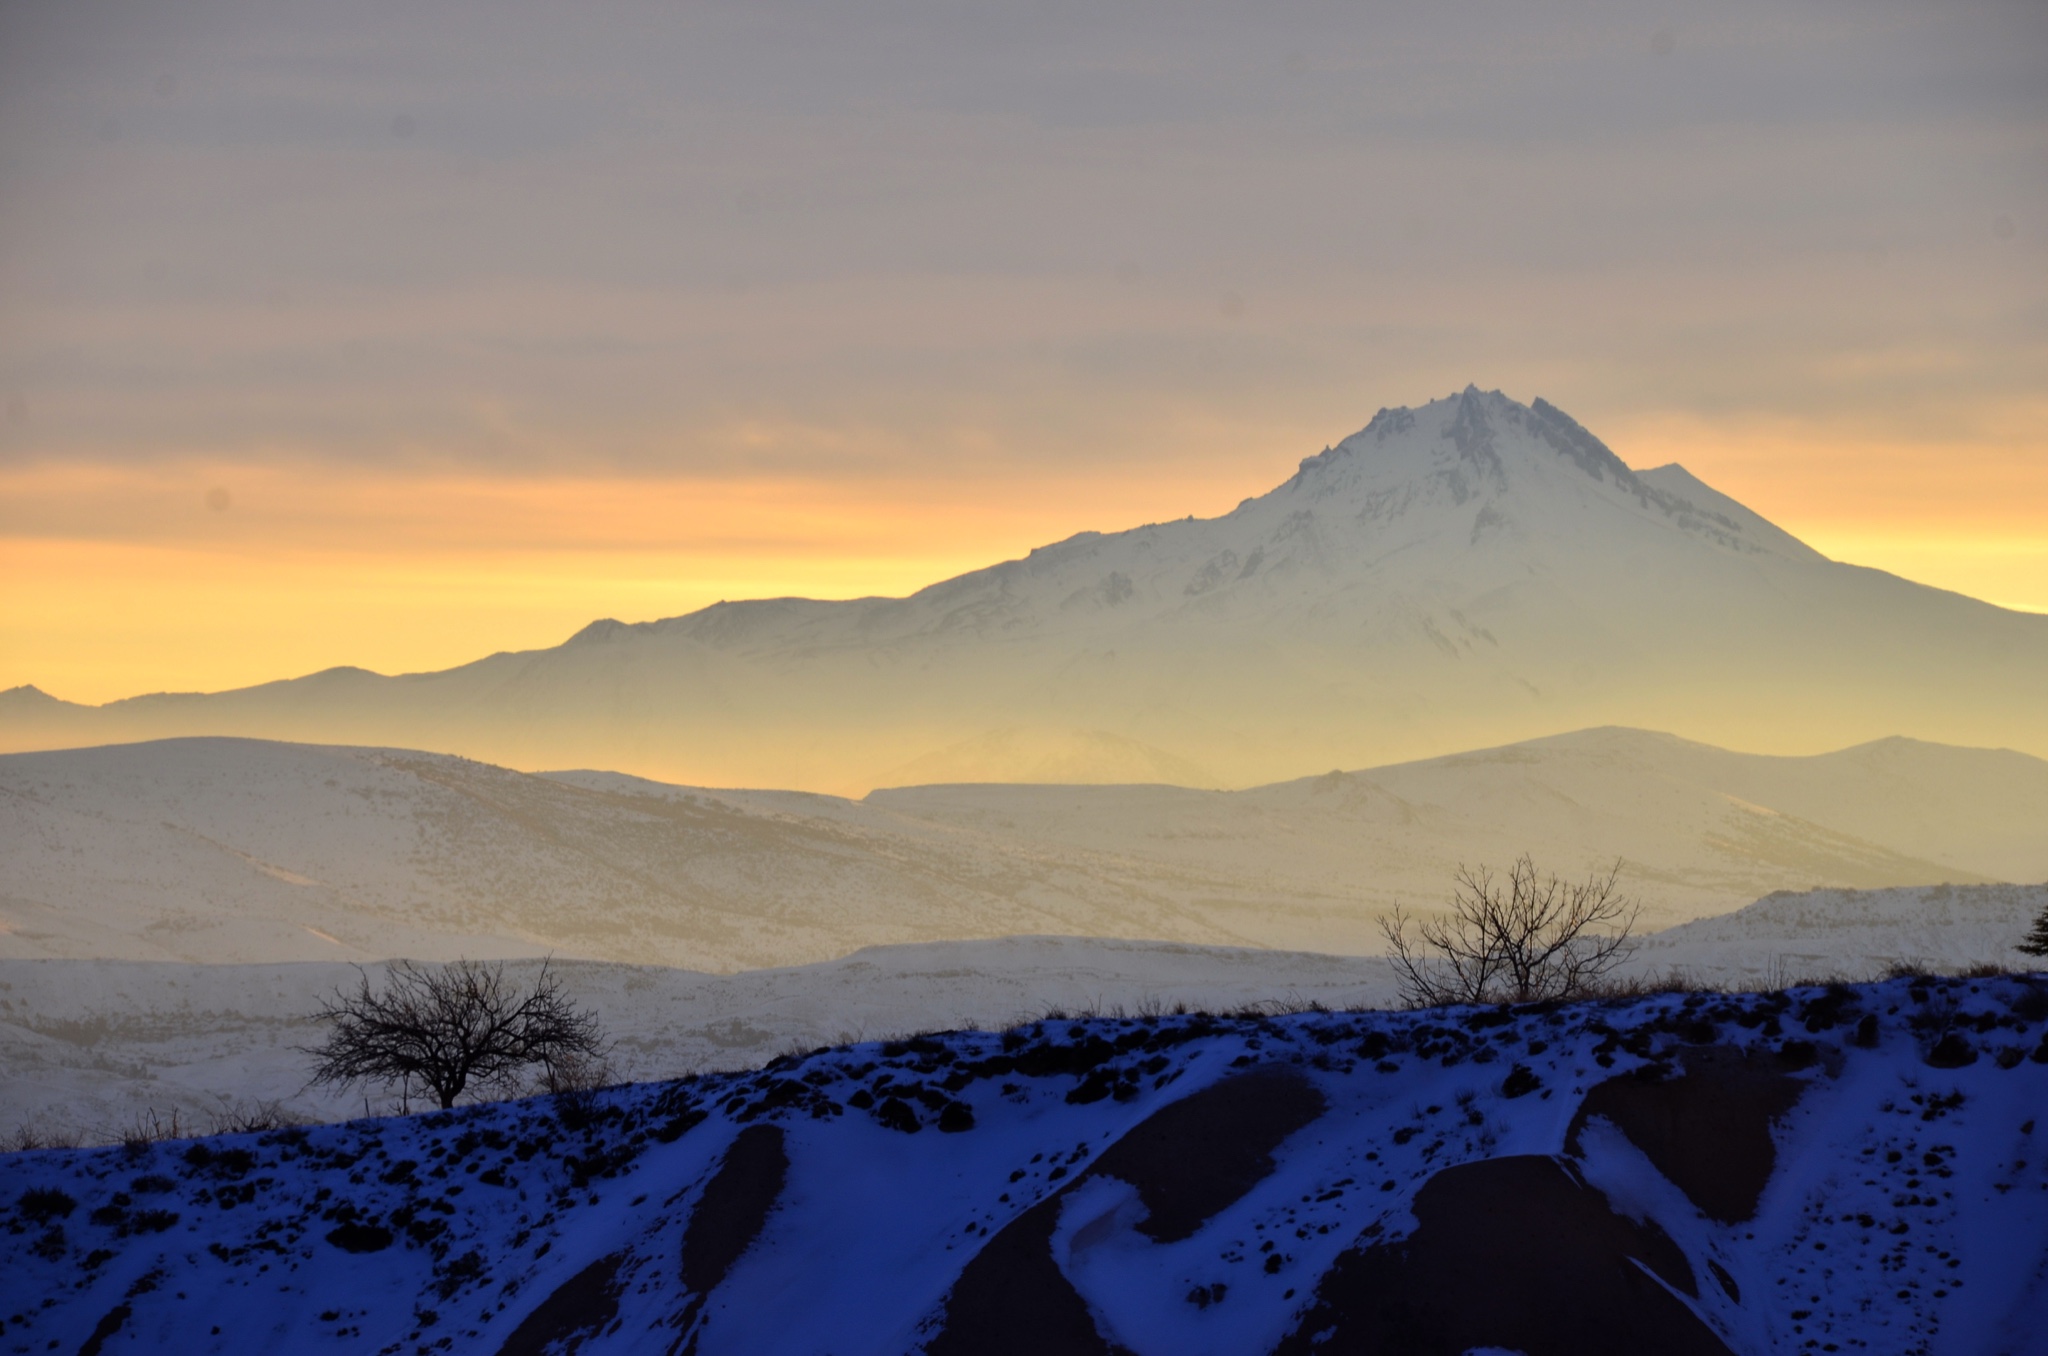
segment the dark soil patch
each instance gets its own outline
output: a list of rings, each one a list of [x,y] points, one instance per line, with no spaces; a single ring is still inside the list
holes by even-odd
[[[1790,1110],[1804,1091],[1805,1083],[1784,1073],[1782,1064],[1771,1057],[1719,1046],[1683,1052],[1684,1076],[1661,1080],[1624,1076],[1601,1083],[1587,1093],[1566,1134],[1567,1151],[1577,1154],[1584,1125],[1595,1116],[1608,1120],[1702,1211],[1723,1224],[1751,1219],[1776,1162],[1771,1124]]]
[[[942,1328],[925,1349],[926,1356],[1113,1356],[1123,1350],[1102,1338],[1085,1303],[1051,1256],[1051,1238],[1059,1217],[1064,1189],[1029,1209],[996,1234],[965,1267],[945,1301]]]
[[[123,1327],[132,1314],[132,1306],[124,1301],[105,1314],[79,1349],[79,1356],[98,1356],[105,1342]]]
[[[625,1255],[619,1252],[591,1264],[564,1283],[529,1314],[508,1337],[498,1356],[542,1356],[552,1347],[570,1353],[616,1320],[622,1288],[617,1275]]]
[[[1925,1062],[1932,1067],[1945,1069],[1963,1067],[1976,1062],[1978,1055],[1968,1038],[1959,1031],[1951,1030],[1942,1035],[1925,1056]]]
[[[352,1222],[344,1222],[325,1236],[329,1244],[351,1253],[372,1253],[388,1248],[395,1241],[392,1231],[380,1225]]]
[[[1400,1353],[1404,1356],[1457,1356],[1475,1348],[1498,1348],[1538,1356],[1732,1356],[1723,1342],[1644,1268],[1688,1293],[1697,1293],[1691,1272],[1679,1248],[1659,1229],[1621,1217],[1563,1161],[1546,1156],[1511,1156],[1461,1165],[1437,1173],[1418,1193],[1412,1208],[1420,1227],[1404,1240],[1349,1251],[1326,1273],[1300,1326],[1281,1343],[1276,1356],[1342,1356],[1346,1353]]]
[[[926,1349],[928,1356],[985,1353],[995,1356],[1108,1356],[1121,1350],[1102,1337],[1086,1305],[1052,1256],[1051,1241],[1065,1192],[1096,1176],[1113,1176],[1136,1188],[1149,1213],[1139,1230],[1162,1243],[1188,1238],[1213,1216],[1246,1194],[1274,1169],[1272,1152],[1283,1140],[1324,1112],[1325,1098],[1298,1071],[1266,1067],[1228,1078],[1157,1111],[1101,1154],[1086,1171],[1001,1229],[966,1266],[944,1303],[942,1330]]]
[[[1321,1093],[1296,1070],[1266,1067],[1228,1078],[1183,1098],[1152,1115],[1097,1158],[1088,1175],[1111,1175],[1136,1187],[1149,1214],[1137,1229],[1159,1243],[1187,1239],[1212,1217],[1245,1195],[1274,1169],[1273,1152],[1283,1140],[1321,1115],[1327,1105]]]
[[[713,1290],[756,1239],[784,1186],[789,1165],[781,1126],[757,1123],[740,1131],[702,1195],[685,1229],[681,1253],[681,1276],[686,1287],[701,1295]]]

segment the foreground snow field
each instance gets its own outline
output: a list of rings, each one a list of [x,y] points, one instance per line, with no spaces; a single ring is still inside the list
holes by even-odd
[[[1733,997],[1706,993],[1534,1009],[1062,1020],[817,1051],[749,1072],[307,1130],[0,1158],[0,1351],[980,1352],[1445,1352],[2042,1352],[2048,1306],[2048,977],[1913,980]]]

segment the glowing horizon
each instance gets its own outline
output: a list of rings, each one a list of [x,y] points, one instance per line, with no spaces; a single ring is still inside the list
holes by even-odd
[[[929,15],[645,10],[614,0],[573,16],[525,3],[374,14],[354,0],[310,12],[203,0],[189,7],[17,7],[0,17],[0,681],[92,704],[155,690],[222,690],[345,664],[406,673],[559,642],[592,619],[672,617],[726,597],[899,595],[1082,531],[1226,512],[1389,404],[1418,404],[1471,383],[1563,407],[1638,468],[1674,461],[1826,554],[2018,610],[2048,611],[2048,193],[2038,154],[2048,115],[2048,11],[2026,6],[1683,4],[1637,22],[1588,6],[1256,12],[1038,14],[972,4]]]
[[[600,617],[636,622],[681,615],[716,602],[771,597],[899,596],[1087,530],[1113,531],[1183,516],[1212,517],[1284,480],[1293,460],[1276,451],[1259,459],[1268,478],[1254,488],[1236,482],[1223,458],[1171,483],[1100,473],[1049,486],[867,481],[857,501],[840,482],[782,480],[494,479],[454,476],[384,477],[366,484],[316,468],[161,466],[117,476],[102,468],[45,468],[0,479],[15,512],[58,530],[0,537],[0,571],[46,585],[10,594],[0,617],[7,655],[44,657],[46,672],[4,675],[67,700],[93,704],[155,691],[221,691],[348,665],[390,674],[445,669],[499,652],[549,648]],[[1776,512],[1745,481],[1790,500],[1801,486],[1757,470],[1783,460],[1786,445],[1751,442],[1743,455],[1714,457],[1693,432],[1627,458],[1640,469],[1675,461],[1827,555],[2015,610],[2048,613],[2048,538],[2030,528],[2031,497],[2014,496],[1972,525],[1960,515],[1970,504],[1930,505],[1905,522],[1827,500]],[[120,539],[67,536],[67,520],[125,523]],[[1883,508],[1914,487],[1883,478],[1867,486]],[[354,545],[374,525],[374,546]]]

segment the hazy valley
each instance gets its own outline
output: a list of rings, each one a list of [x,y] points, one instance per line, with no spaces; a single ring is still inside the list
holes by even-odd
[[[878,791],[863,799],[673,787],[608,773],[524,774],[443,755],[211,739],[2,757],[0,955],[233,962],[548,954],[719,971],[827,960],[870,945],[1039,933],[1361,953],[1377,951],[1379,914],[1440,904],[1460,863],[1501,866],[1526,850],[1568,876],[1618,861],[1650,928],[1726,912],[1776,890],[2048,880],[2048,763],[2015,753],[1889,741],[1809,759],[1737,755],[1642,731],[1596,730],[1499,749],[1223,793],[1162,786],[942,786]]]

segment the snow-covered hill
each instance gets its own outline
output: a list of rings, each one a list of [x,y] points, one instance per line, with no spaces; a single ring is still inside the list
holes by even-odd
[[[1653,928],[1739,907],[1773,890],[2048,878],[2048,763],[2022,755],[1891,741],[1806,760],[1740,756],[1642,731],[1598,730],[1506,748],[1229,793],[1166,787],[944,786],[876,793],[861,803],[800,793],[704,791],[605,773],[523,774],[442,755],[208,738],[0,757],[0,956],[239,962],[553,954],[725,971],[822,961],[871,945],[1030,934],[1085,935],[1342,952],[1378,950],[1377,917],[1397,904],[1427,908],[1441,901],[1460,862],[1506,863],[1525,850],[1567,874],[1618,859]]]
[[[1004,1026],[1044,1014],[1159,1012],[1179,1006],[1219,1011],[1268,1006],[1387,1007],[1400,993],[1384,958],[1076,937],[1010,938],[871,947],[835,961],[722,975],[642,965],[557,960],[552,968],[574,1000],[596,1014],[616,1043],[612,1062],[618,1077],[645,1081],[710,1070],[755,1067],[788,1050],[930,1030]],[[359,1096],[308,1087],[304,1046],[317,1036],[311,1015],[335,989],[354,986],[355,968],[337,962],[255,965],[0,959],[0,1138],[26,1125],[86,1143],[108,1140],[151,1118],[202,1128],[239,1110],[271,1104],[297,1119],[332,1120],[364,1109]],[[1622,974],[1658,983],[1672,975],[1729,990],[1759,990],[1807,980],[1865,981],[1913,965],[1946,973],[2026,963],[2015,947],[2048,906],[2048,886],[1977,885],[1773,895],[1738,911],[1644,936]],[[541,962],[514,961],[511,975],[529,979]]]
[[[1633,958],[1639,974],[1674,969],[1716,987],[1776,987],[1808,977],[1872,978],[1895,966],[1919,966],[1946,972],[2019,964],[2023,958],[2015,949],[2035,919],[2048,914],[2048,884],[1949,886],[1775,893],[1732,913],[1701,919],[1646,937]]]
[[[0,1350],[128,1351],[836,1352],[1416,1353],[2039,1353],[2048,1327],[2047,981],[2035,978],[1892,983],[1761,996],[1673,995],[1616,1005],[1246,1018],[1187,1016],[1050,1022],[792,1055],[757,1073],[257,1136],[0,1157]]]
[[[1223,516],[1077,536],[900,599],[740,601],[649,624],[594,623],[556,649],[496,655],[447,672],[387,678],[353,668],[217,695],[155,695],[86,709],[23,687],[0,695],[0,747],[26,749],[207,733],[433,748],[523,767],[601,766],[674,781],[843,791],[929,780],[1169,781],[1239,787],[1316,768],[1365,766],[1600,724],[1645,725],[1733,746],[1807,752],[1894,735],[2048,752],[2048,618],[2012,612],[1822,557],[1674,465],[1638,473],[1559,409],[1471,389],[1421,407],[1382,410],[1365,429],[1306,461],[1288,482]]]

